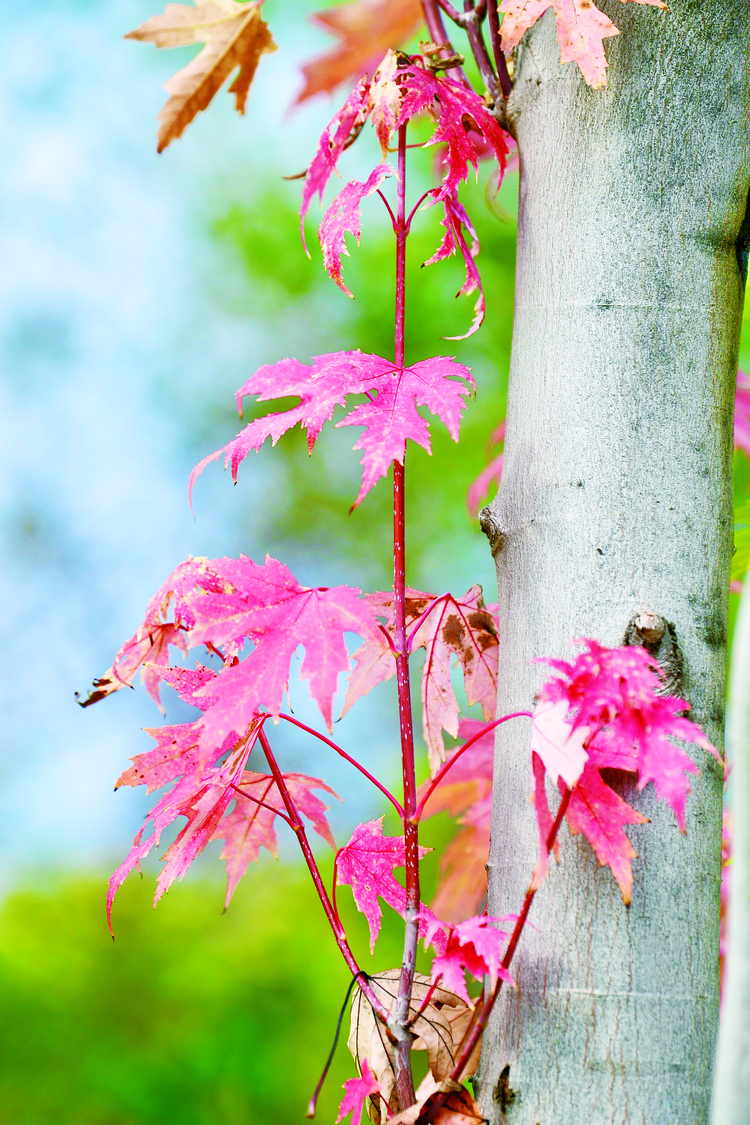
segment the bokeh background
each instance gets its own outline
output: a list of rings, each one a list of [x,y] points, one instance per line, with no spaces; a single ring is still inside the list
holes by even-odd
[[[195,519],[187,503],[187,477],[196,462],[238,430],[232,394],[261,363],[352,347],[387,354],[392,347],[392,245],[377,199],[366,204],[363,244],[344,265],[353,303],[329,283],[316,248],[308,262],[297,233],[300,182],[282,179],[303,170],[336,103],[324,98],[289,112],[300,83],[298,64],[331,42],[304,18],[319,4],[267,0],[267,15],[281,50],[263,59],[245,118],[236,117],[226,92],[158,159],[154,139],[163,83],[189,56],[124,41],[121,36],[160,8],[150,0],[31,0],[3,10],[8,43],[0,83],[4,159],[0,180],[0,341],[2,678],[0,805],[0,1117],[17,1125],[241,1125],[300,1121],[330,1046],[349,978],[291,844],[282,840],[280,862],[267,857],[250,871],[225,914],[219,846],[212,846],[153,912],[155,861],[126,883],[115,904],[115,943],[107,933],[103,901],[108,874],[123,858],[148,806],[139,791],[112,789],[129,758],[152,745],[141,729],[163,721],[142,692],[124,691],[83,712],[75,701],[140,621],[146,601],[178,561],[188,555],[275,554],[309,585],[349,582],[373,590],[389,584],[389,489],[383,482],[353,515],[347,513],[358,486],[358,462],[348,430],[325,433],[310,460],[303,435],[294,434],[244,463],[237,487],[214,465],[195,487]],[[433,455],[410,453],[408,566],[411,585],[460,593],[478,580],[493,597],[493,567],[485,541],[466,509],[466,489],[489,459],[488,439],[503,415],[511,331],[517,178],[511,174],[494,199],[483,175],[464,195],[480,235],[488,315],[484,329],[469,341],[444,343],[471,323],[472,299],[452,299],[462,280],[457,262],[419,270],[440,239],[437,213],[421,215],[410,243],[407,350],[412,359],[447,351],[472,367],[479,393],[466,410],[460,449],[435,426]],[[383,811],[357,776],[286,730],[275,735],[284,766],[325,777],[346,800],[330,812],[335,834],[343,844],[355,824]],[[337,738],[386,781],[397,779],[392,685],[384,685],[337,726]],[[341,905],[365,968],[388,969],[399,962],[398,927],[387,919],[375,961],[369,962],[365,929],[344,891]],[[319,1120],[332,1121],[352,1065],[342,1042],[319,1106]],[[438,821],[429,828],[428,886],[451,826]],[[376,151],[369,136],[347,156],[349,174],[356,177]],[[417,153],[410,183],[415,192],[431,177],[430,154]],[[191,711],[166,690],[167,721],[186,721]],[[302,719],[316,716],[293,682],[292,703]],[[320,847],[320,861],[329,880],[333,856]]]

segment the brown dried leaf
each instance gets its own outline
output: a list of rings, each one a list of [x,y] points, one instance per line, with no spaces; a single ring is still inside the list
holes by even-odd
[[[454,993],[437,987],[423,1014],[415,1021],[413,1049],[427,1051],[430,1071],[437,1082],[445,1081],[453,1069],[458,1048],[474,1010]],[[348,1047],[360,1068],[365,1057],[381,1088],[390,1111],[397,1109],[393,1049],[382,1023],[376,1017],[360,990],[356,989],[352,1004],[350,1033]],[[401,969],[393,969],[370,978],[369,985],[391,1013],[396,1005]],[[430,978],[415,972],[410,1008],[412,1016],[418,1012],[431,986]],[[377,1123],[386,1118],[372,1099],[370,1111],[371,1120]],[[475,1053],[470,1061],[475,1066],[479,1055]]]
[[[487,1119],[482,1114],[474,1099],[465,1088],[453,1082],[447,1081],[423,1100],[418,1100],[415,1105],[397,1115],[389,1120],[389,1125],[486,1125]],[[424,1092],[425,1083],[421,1083],[420,1092]]]
[[[260,13],[262,0],[241,4],[234,0],[194,0],[194,7],[184,4],[168,4],[163,15],[152,17],[125,37],[152,42],[161,49],[203,42],[204,48],[190,63],[171,78],[164,87],[171,96],[157,116],[162,125],[158,137],[158,152],[163,151],[171,141],[179,137],[200,111],[205,110],[215,95],[234,70],[239,67],[239,72],[228,90],[235,95],[236,110],[243,115],[249,90],[261,55],[278,49]]]
[[[331,92],[342,83],[374,68],[389,48],[399,47],[413,36],[424,22],[420,0],[356,0],[349,3],[317,13],[313,17],[315,23],[337,36],[340,41],[336,47],[313,59],[302,67],[305,84],[296,100],[300,103],[321,92]]]

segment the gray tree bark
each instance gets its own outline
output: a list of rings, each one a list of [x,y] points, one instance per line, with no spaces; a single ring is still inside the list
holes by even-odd
[[[574,65],[561,66],[552,13],[547,14],[519,50],[510,110],[520,142],[521,174],[515,319],[502,485],[483,522],[497,560],[501,630],[499,713],[528,707],[546,671],[531,658],[572,655],[571,639],[587,635],[617,646],[634,614],[649,608],[673,624],[684,658],[683,690],[712,741],[721,745],[725,689],[727,597],[732,536],[731,462],[733,402],[743,286],[738,252],[750,183],[750,3],[746,0],[674,0],[669,11],[603,3],[622,33],[607,42],[609,89],[588,90]],[[491,1121],[525,1125],[681,1125],[707,1121],[719,1002],[718,953],[722,778],[717,762],[696,751],[702,773],[689,800],[687,837],[681,837],[671,811],[625,784],[619,791],[652,822],[628,831],[638,853],[632,906],[626,910],[609,870],[601,868],[587,843],[562,830],[562,859],[538,895],[515,968],[519,991],[504,990],[487,1034],[478,1084],[480,1105]],[[536,859],[537,840],[530,799],[529,733],[520,723],[499,727],[489,885],[489,913],[501,916],[519,908]]]
[[[746,1125],[750,1114],[750,583],[743,594],[733,642],[728,739],[728,759],[732,767],[732,803],[734,826],[727,956],[720,1038],[712,1110],[712,1125]]]

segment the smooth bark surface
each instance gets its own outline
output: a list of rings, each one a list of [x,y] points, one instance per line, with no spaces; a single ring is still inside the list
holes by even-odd
[[[711,739],[721,745],[725,694],[726,614],[732,534],[732,410],[743,285],[736,244],[744,220],[750,175],[750,4],[745,0],[673,0],[670,11],[604,2],[622,34],[606,41],[610,85],[604,92],[587,89],[575,65],[561,66],[551,12],[546,15],[519,51],[510,108],[518,133],[522,168],[514,335],[502,485],[483,521],[497,560],[500,610],[500,713],[526,708],[546,671],[531,658],[570,655],[572,638],[590,635],[609,645],[621,644],[632,616],[648,608],[672,623],[684,658],[683,690]],[[478,1088],[483,1112],[493,1121],[523,1125],[691,1125],[707,1121],[718,1015],[718,952],[722,779],[718,763],[696,750],[701,775],[689,800],[687,837],[652,793],[623,785],[621,793],[653,822],[628,831],[638,853],[632,906],[625,908],[610,872],[600,866],[587,843],[561,832],[562,859],[540,892],[515,965],[519,990],[504,990],[488,1030]],[[528,728],[508,724],[498,729],[489,901],[492,916],[518,910],[535,864],[537,843],[530,793]]]
[[[732,768],[732,805],[734,822],[728,943],[718,1060],[713,1101],[712,1125],[746,1125],[750,1111],[750,583],[744,590],[734,634],[728,732],[728,759]]]

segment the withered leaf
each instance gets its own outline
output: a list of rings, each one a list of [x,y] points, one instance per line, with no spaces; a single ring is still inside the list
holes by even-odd
[[[389,1120],[389,1125],[486,1125],[486,1119],[467,1090],[455,1083],[446,1080],[438,1090],[430,1094],[427,1098],[399,1114]]]
[[[470,1021],[473,1009],[454,993],[444,989],[436,988],[427,1007],[413,1025],[414,1049],[427,1051],[430,1072],[437,1083],[443,1082],[453,1070],[459,1046]],[[357,988],[352,1004],[350,1033],[347,1046],[360,1067],[365,1057],[380,1086],[383,1098],[392,1112],[398,1108],[395,1086],[393,1048],[380,1021],[376,1019],[369,1004]],[[401,970],[393,969],[369,978],[369,985],[387,1009],[392,1012],[397,1000]],[[431,986],[429,977],[415,972],[410,1007],[411,1016],[419,1011]],[[386,1118],[371,1101],[371,1120],[377,1124]],[[476,1051],[469,1062],[475,1067],[479,1056]]]
[[[168,3],[163,14],[149,19],[125,37],[154,43],[159,49],[203,43],[203,49],[190,63],[171,78],[164,86],[170,96],[158,115],[161,126],[158,137],[158,152],[163,151],[173,139],[178,138],[199,112],[205,109],[233,71],[239,67],[239,71],[228,91],[234,94],[237,111],[243,115],[249,90],[261,55],[277,49],[269,30],[260,13],[262,0],[241,4],[234,0],[194,0],[194,6]]]

